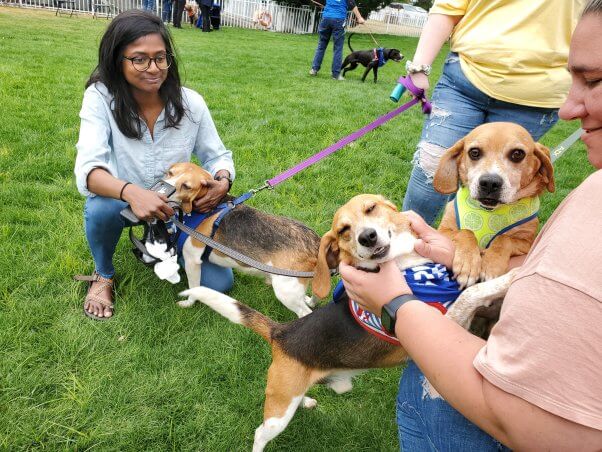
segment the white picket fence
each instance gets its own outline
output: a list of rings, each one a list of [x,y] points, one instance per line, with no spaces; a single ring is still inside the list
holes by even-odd
[[[427,14],[412,14],[402,10],[395,10],[391,8],[384,8],[378,11],[374,11],[369,14],[367,23],[372,33],[393,34],[403,36],[419,36],[426,22]]]
[[[317,13],[315,8],[310,8],[309,6],[295,7],[280,5],[272,1],[232,0],[222,0],[221,21],[223,25],[244,28],[254,28],[265,29],[271,31],[297,34],[312,33],[317,19]],[[262,16],[264,24],[259,23]]]
[[[315,33],[321,16],[321,10],[310,6],[295,7],[280,5],[271,0],[216,0],[221,6],[221,25],[241,28],[262,29],[269,31],[296,34]],[[110,17],[121,11],[132,9],[141,8],[142,0],[0,0],[0,5],[30,8],[39,8],[57,10],[62,13],[80,13],[93,14],[98,17]],[[370,14],[367,26],[354,27],[354,31],[412,36],[418,36],[424,25],[424,20],[403,14],[395,15],[381,11],[375,11]],[[161,17],[163,1],[168,0],[155,0],[155,12]],[[355,18],[351,12],[348,16],[348,25],[355,26]]]

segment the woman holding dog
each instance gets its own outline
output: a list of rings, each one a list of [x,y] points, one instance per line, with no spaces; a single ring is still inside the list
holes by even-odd
[[[602,70],[602,0],[590,0],[573,34],[568,62],[572,84],[566,101],[558,113],[565,120],[581,119],[589,161],[597,170],[568,196],[544,226],[505,297],[500,319],[486,342],[463,329],[425,304],[414,300],[402,303],[393,314],[395,333],[413,360],[403,372],[399,390],[397,409],[401,449],[405,451],[445,450],[521,450],[602,451],[602,335],[602,273],[599,268],[602,257],[599,235],[602,230]],[[340,271],[349,295],[376,314],[394,298],[411,292],[395,265],[384,264],[378,273],[366,273],[341,263]],[[454,254],[454,244],[415,215],[413,227],[421,239],[416,246],[417,252],[448,266]],[[430,395],[423,386],[425,376],[443,398]]]
[[[430,225],[435,221],[448,201],[448,196],[435,192],[432,182],[438,163],[444,151],[479,125],[487,122],[508,121],[521,124],[537,142],[556,122],[558,109],[565,99],[570,82],[566,67],[570,37],[586,0],[532,0],[528,2],[501,0],[435,0],[420,38],[413,60],[406,63],[406,69],[414,84],[420,88],[428,89],[431,65],[446,40],[451,37],[451,51],[445,60],[443,71],[432,95],[433,111],[423,124],[422,134],[413,159],[414,165],[403,202],[403,210],[412,210],[420,214]]]
[[[171,164],[189,160],[194,153],[199,161],[216,179],[208,182],[206,195],[195,202],[194,209],[201,212],[213,209],[228,191],[235,173],[231,152],[224,147],[203,98],[195,91],[182,87],[170,34],[158,16],[144,11],[130,10],[116,16],[107,29],[100,43],[98,64],[87,83],[80,115],[81,123],[75,172],[78,190],[86,197],[84,212],[85,233],[95,264],[95,268],[84,304],[84,311],[89,317],[102,320],[113,315],[113,256],[122,231],[129,224],[119,213],[129,204],[137,218],[143,220],[168,220],[174,213],[165,196],[149,189],[157,180],[162,178]],[[201,284],[223,292],[232,286],[232,271],[209,263],[203,263]]]

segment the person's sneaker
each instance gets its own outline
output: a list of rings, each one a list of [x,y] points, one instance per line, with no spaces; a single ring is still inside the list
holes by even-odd
[[[317,70],[316,72],[316,70],[312,68],[311,70],[310,68],[309,75],[312,76],[316,76],[318,72]]]
[[[340,81],[344,81],[345,79],[340,73],[339,75],[335,77],[336,76],[331,77],[335,80]]]

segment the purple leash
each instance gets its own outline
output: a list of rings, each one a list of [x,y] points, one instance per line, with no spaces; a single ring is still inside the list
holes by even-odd
[[[266,181],[266,186],[261,188],[272,188],[276,185],[291,177],[302,170],[310,166],[354,141],[400,114],[419,102],[422,103],[422,110],[424,114],[429,114],[431,110],[431,105],[425,95],[423,90],[415,86],[409,77],[401,77],[398,81],[402,86],[402,92],[406,89],[411,92],[414,98],[408,102],[386,114],[321,151],[293,167]]]

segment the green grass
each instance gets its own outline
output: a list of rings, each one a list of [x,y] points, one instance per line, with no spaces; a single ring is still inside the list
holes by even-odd
[[[77,193],[72,174],[79,123],[78,115],[85,82],[95,64],[98,44],[107,22],[86,17],[55,17],[52,12],[0,7],[0,334],[0,449],[21,450],[250,450],[255,429],[261,422],[265,376],[270,359],[267,345],[252,332],[232,324],[203,306],[183,311],[174,304],[183,284],[175,286],[160,281],[132,257],[125,234],[116,253],[118,288],[116,315],[109,323],[92,322],[81,314],[84,288],[71,280],[73,274],[93,270],[82,230],[82,197]],[[310,79],[308,72],[317,36],[297,36],[228,28],[209,35],[186,28],[174,32],[186,85],[204,94],[225,145],[233,150],[238,174],[234,192],[248,190],[394,108],[388,96],[403,66],[390,63],[379,71],[379,84],[360,83],[360,70],[350,74],[344,83],[329,78],[330,49],[319,77]],[[337,207],[359,192],[380,193],[401,204],[422,122],[420,111],[414,108],[317,165],[311,167],[274,190],[257,195],[250,203],[266,211],[294,217],[324,234]],[[320,404],[314,411],[300,410],[284,433],[269,445],[268,450],[398,450],[394,403],[400,369],[377,370],[357,378],[353,392],[340,396],[319,386],[309,392]],[[557,193],[543,197],[543,220],[591,170],[580,143],[557,164]],[[260,280],[238,274],[232,295],[281,322],[294,318]],[[411,56],[417,41],[412,38],[376,36],[380,43]],[[560,142],[577,124],[558,124],[542,141],[549,146]],[[354,36],[354,47],[372,47],[369,36]],[[442,58],[434,66],[437,79]]]

